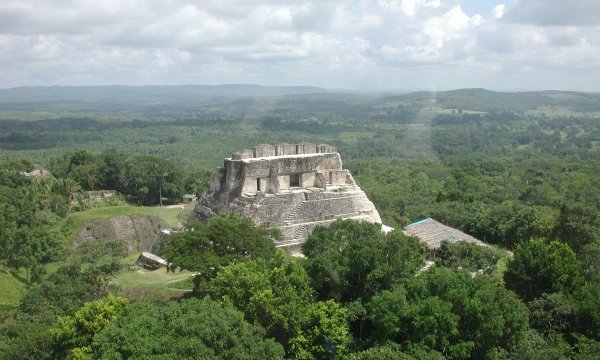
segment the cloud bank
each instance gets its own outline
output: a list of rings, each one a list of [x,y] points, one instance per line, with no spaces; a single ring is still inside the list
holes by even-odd
[[[182,84],[256,83],[270,85],[307,85],[366,90],[401,89],[444,89],[464,87],[484,87],[494,89],[568,89],[600,91],[600,16],[600,5],[586,0],[520,0],[383,0],[361,1],[308,0],[303,2],[283,0],[249,1],[245,0],[161,1],[123,0],[90,0],[21,1],[5,0],[0,3],[0,87],[29,85]]]

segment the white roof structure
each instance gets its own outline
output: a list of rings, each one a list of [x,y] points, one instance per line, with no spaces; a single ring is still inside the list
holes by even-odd
[[[395,230],[394,228],[383,224],[381,224],[381,231],[386,234],[391,232]]]
[[[169,264],[169,262],[162,258],[154,254],[147,252],[143,252],[141,255],[141,257],[152,261],[156,263],[164,266],[168,266]]]
[[[405,235],[417,238],[422,243],[426,245],[431,250],[436,250],[440,248],[443,241],[447,241],[452,243],[461,242],[467,242],[474,243],[478,245],[487,247],[490,246],[472,236],[461,231],[448,226],[430,218],[426,218],[406,226],[404,230]]]

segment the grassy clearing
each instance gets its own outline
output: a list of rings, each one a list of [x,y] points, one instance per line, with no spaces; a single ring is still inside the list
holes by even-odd
[[[191,281],[193,273],[186,271],[171,273],[162,268],[153,271],[142,269],[133,269],[124,271],[117,275],[113,283],[119,288],[118,293],[131,299],[137,300],[142,299],[167,299],[180,296],[192,289],[193,285]]]
[[[488,244],[494,251],[499,257],[499,259],[494,270],[491,275],[494,277],[503,281],[504,274],[507,269],[507,265],[509,260],[512,256],[512,252],[503,247],[496,244]]]
[[[118,293],[133,299],[146,298],[162,298],[166,299],[181,295],[193,287],[191,280],[192,274],[188,272],[168,273],[163,269],[154,271],[140,270],[127,270],[120,273],[114,281],[118,288]],[[70,244],[74,239],[87,221],[103,218],[118,216],[149,215],[157,216],[163,220],[170,226],[174,226],[180,223],[183,215],[188,213],[193,209],[194,204],[188,204],[183,207],[143,207],[127,205],[95,208],[73,213],[61,224],[61,229],[65,236],[65,245]],[[26,282],[19,283],[9,271],[2,268],[0,273],[0,306],[5,302],[9,303],[18,301],[27,286]],[[127,267],[135,263],[139,254],[135,253],[123,259],[122,264]],[[58,262],[45,265],[47,275],[55,272],[63,263]]]
[[[176,226],[180,221],[181,214],[188,209],[175,208],[159,207],[120,206],[114,206],[112,207],[96,208],[74,213],[67,218],[62,225],[62,231],[66,236],[65,240],[66,244],[70,244],[86,222],[90,220],[109,217],[120,216],[145,215],[154,215],[164,220],[170,226]],[[192,205],[186,205],[189,207]]]
[[[371,137],[376,134],[376,131],[363,130],[365,131],[342,131],[338,133],[325,135],[322,140],[325,142],[334,142],[338,140],[352,143],[358,141],[358,139],[367,137]]]
[[[26,291],[29,285],[27,278],[27,271],[23,268],[17,271],[13,269],[7,268],[4,264],[0,264],[0,314],[4,311],[16,307],[22,296]],[[55,272],[61,266],[65,264],[64,262],[61,261],[44,264],[45,276],[47,276]]]
[[[493,273],[491,275],[495,277],[502,280],[503,276],[507,269],[508,257],[504,257],[500,259],[499,260]]]
[[[27,286],[25,277],[26,277],[25,271],[16,272],[8,268],[4,265],[0,263],[0,314],[6,310],[16,307]]]

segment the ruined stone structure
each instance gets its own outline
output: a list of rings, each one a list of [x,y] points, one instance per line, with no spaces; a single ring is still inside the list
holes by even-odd
[[[215,214],[228,213],[235,213],[251,218],[258,226],[263,224],[278,227],[282,232],[284,240],[276,245],[291,251],[295,251],[317,225],[327,225],[338,219],[352,219],[377,223],[381,223],[380,216],[372,203],[357,185],[348,170],[342,168],[341,158],[334,147],[322,144],[302,143],[298,144],[259,145],[250,150],[243,150],[225,159],[223,167],[217,169],[210,183],[210,188],[199,200],[192,214],[202,221],[206,221]]]

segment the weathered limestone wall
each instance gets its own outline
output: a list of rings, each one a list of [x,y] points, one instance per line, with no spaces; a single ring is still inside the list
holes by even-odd
[[[327,154],[313,154],[291,155],[277,157],[245,159],[237,161],[231,161],[236,167],[243,168],[246,177],[254,177],[269,176],[270,171],[274,171],[278,174],[283,174],[313,172],[317,169],[323,170],[327,169],[336,170],[342,170],[342,164],[339,154],[335,153],[329,153]]]
[[[126,244],[128,252],[135,252],[148,251],[152,245],[158,241],[161,230],[167,228],[167,224],[161,219],[155,216],[145,215],[134,215],[130,216],[119,216],[90,220],[85,223],[74,241],[74,246],[78,246],[82,243],[89,240],[121,240]]]
[[[280,192],[281,191],[285,191],[290,189],[290,176],[288,175],[284,175],[282,176],[278,176],[277,179],[279,183]]]
[[[306,174],[302,174],[301,177],[300,182],[301,182],[300,186],[304,188],[315,187],[317,187],[315,183],[316,179],[316,174],[314,173],[308,173]]]

